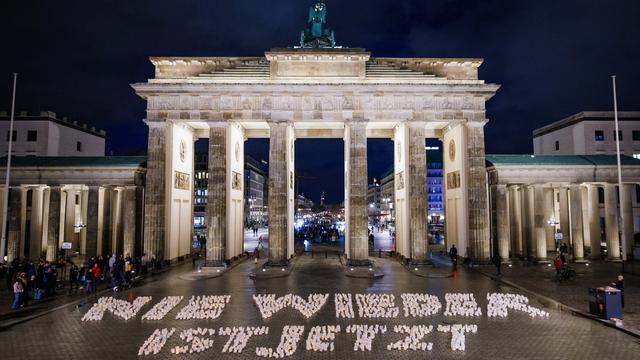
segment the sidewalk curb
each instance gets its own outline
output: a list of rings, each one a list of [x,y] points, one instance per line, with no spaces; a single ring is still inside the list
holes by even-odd
[[[581,317],[595,321],[601,324],[640,339],[640,331],[632,330],[617,326],[613,323],[599,318],[587,312],[582,311],[553,299],[530,290],[526,288],[492,274],[490,274],[480,269],[475,269],[473,270],[493,280],[504,284],[519,290],[532,296],[546,307],[552,308],[562,312],[568,312]]]

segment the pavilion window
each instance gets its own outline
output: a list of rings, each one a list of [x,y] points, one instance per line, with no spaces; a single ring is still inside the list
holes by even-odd
[[[595,141],[603,141],[605,140],[604,135],[604,131],[602,130],[596,130],[595,133]]]

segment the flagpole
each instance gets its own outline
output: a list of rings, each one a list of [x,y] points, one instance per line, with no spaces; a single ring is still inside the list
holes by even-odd
[[[618,196],[620,204],[620,214],[621,234],[622,260],[625,261],[627,260],[627,242],[631,239],[626,239],[626,232],[624,228],[625,225],[624,216],[621,205],[624,200],[622,197],[622,180],[621,165],[620,142],[620,137],[618,119],[617,100],[616,83],[616,75],[612,75],[613,96],[614,104],[614,114],[615,130],[616,148],[618,180]]]
[[[0,262],[5,262],[5,253],[7,249],[7,240],[6,236],[7,228],[8,202],[10,192],[9,185],[10,181],[11,159],[13,138],[14,118],[17,77],[18,73],[14,73],[13,86],[12,102],[9,133],[7,157],[5,187],[4,186],[5,192],[3,199],[2,226],[2,230],[0,244]]]

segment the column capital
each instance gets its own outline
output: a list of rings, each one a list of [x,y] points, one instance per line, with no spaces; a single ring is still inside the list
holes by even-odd
[[[209,120],[204,122],[210,127],[208,128],[226,128],[230,125],[229,122],[222,120]]]
[[[166,121],[162,120],[162,121],[155,120],[143,119],[143,122],[150,128],[161,128],[166,126]]]
[[[267,122],[267,123],[270,127],[277,126],[293,126],[293,121],[292,121],[288,119],[269,119],[265,121]]]
[[[364,118],[349,118],[351,119],[344,120],[345,127],[346,126],[366,126],[369,122],[369,120]]]
[[[479,120],[469,121],[468,121],[465,123],[467,127],[477,128],[479,127],[483,127],[488,123],[488,119],[477,121]]]

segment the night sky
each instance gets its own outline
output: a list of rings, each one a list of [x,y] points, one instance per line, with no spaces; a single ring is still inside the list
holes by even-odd
[[[480,70],[480,78],[503,86],[487,105],[486,149],[488,153],[524,153],[532,151],[531,130],[579,111],[612,109],[611,73],[618,75],[619,110],[640,110],[640,1],[554,0],[485,0],[399,0],[326,0],[328,8],[328,26],[334,29],[338,45],[367,48],[373,56],[406,57],[481,57],[486,60]],[[48,110],[107,130],[107,154],[122,155],[145,153],[147,130],[143,122],[145,102],[135,95],[129,84],[144,81],[154,75],[148,56],[256,56],[270,48],[295,45],[306,23],[307,9],[315,0],[288,0],[266,1],[247,0],[217,1],[206,0],[64,1],[1,1],[0,42],[0,109],[10,109],[12,72],[19,72],[17,110]],[[302,190],[316,199],[323,189],[331,202],[342,198],[343,145],[341,140],[303,140],[296,146],[297,171],[304,176]],[[369,140],[369,178],[377,176],[393,164],[391,141]],[[268,142],[251,139],[247,144],[247,152],[258,159],[267,157]]]

